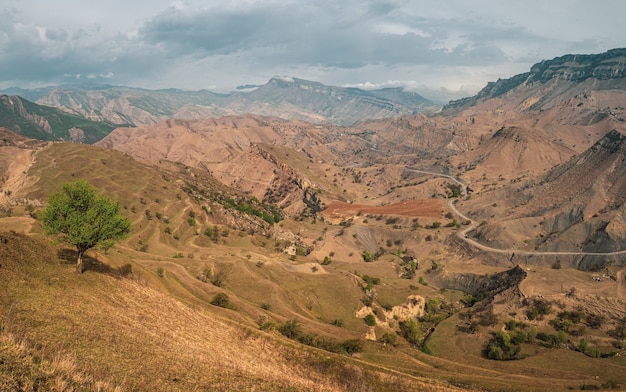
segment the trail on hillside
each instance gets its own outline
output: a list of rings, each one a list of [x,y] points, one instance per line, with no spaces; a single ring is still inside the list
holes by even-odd
[[[10,205],[15,198],[25,186],[28,179],[26,174],[35,161],[35,151],[23,149],[15,149],[7,168],[5,175],[6,179],[2,185],[0,196],[0,205]]]
[[[503,254],[515,254],[525,256],[551,256],[558,255],[581,256],[596,256],[600,255],[607,256],[613,256],[626,254],[626,250],[623,250],[611,252],[568,252],[564,251],[556,252],[547,252],[520,250],[512,248],[500,249],[481,244],[474,240],[467,237],[468,232],[477,227],[477,223],[459,211],[454,204],[455,199],[452,199],[447,202],[449,206],[455,214],[465,221],[470,221],[471,223],[463,229],[457,232],[457,237],[472,246],[484,251]],[[429,175],[446,178],[455,182],[465,189],[466,185],[460,180],[449,175],[426,171],[419,170],[411,168],[406,168],[408,170]]]

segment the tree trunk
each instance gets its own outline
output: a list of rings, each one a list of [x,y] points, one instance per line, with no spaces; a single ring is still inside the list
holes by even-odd
[[[78,252],[78,256],[76,268],[76,273],[81,274],[82,274],[84,270],[84,266],[83,259],[84,251],[79,250]]]

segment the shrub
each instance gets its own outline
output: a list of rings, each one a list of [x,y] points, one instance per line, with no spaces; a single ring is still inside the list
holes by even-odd
[[[365,320],[366,325],[371,326],[375,326],[376,324],[376,319],[373,314],[368,314],[368,315],[364,317],[364,322]]]
[[[362,257],[365,262],[371,262],[375,260],[375,255],[371,252],[367,250],[366,250],[362,253]]]
[[[351,356],[356,353],[359,353],[363,351],[363,342],[359,339],[350,339],[341,343],[341,347],[347,354]]]
[[[419,347],[420,351],[421,351],[426,354],[431,355],[433,355],[432,351],[427,345],[423,345]]]
[[[380,278],[370,276],[365,274],[365,275],[362,276],[362,278],[365,282],[367,284],[367,288],[371,288],[374,286],[372,285],[377,285],[381,282]]]
[[[220,292],[214,296],[210,303],[211,304],[216,306],[225,308],[234,309],[234,305],[230,304],[230,300],[228,296],[224,293]]]
[[[418,345],[423,336],[423,332],[421,330],[420,323],[416,320],[411,318],[407,320],[399,323],[400,329],[402,335],[409,343],[414,345]]]
[[[301,336],[302,330],[301,326],[298,321],[294,320],[289,320],[282,325],[277,328],[280,333],[286,337],[290,339],[296,339]]]
[[[381,343],[385,344],[389,344],[395,347],[397,346],[397,335],[393,333],[387,332],[383,334],[379,340]]]
[[[263,331],[268,331],[268,332],[273,330],[276,328],[276,324],[275,323],[271,321],[267,321],[267,322],[262,323],[259,328]]]
[[[398,217],[391,217],[387,219],[386,219],[385,223],[388,225],[390,225],[397,224],[400,220],[400,218]]]
[[[498,332],[493,335],[492,339],[488,343],[484,352],[487,358],[494,360],[503,360],[518,359],[518,356],[521,349],[521,346],[513,341],[511,333],[503,332]]]
[[[164,275],[164,269],[162,267],[158,267],[157,270],[157,276],[159,277],[163,277]]]
[[[132,274],[132,265],[128,263],[118,268],[118,272],[120,276],[125,277],[126,277]]]
[[[331,324],[338,327],[343,327],[344,323],[343,319],[335,319],[331,321]]]
[[[221,271],[219,272],[213,276],[211,280],[212,284],[218,287],[222,287],[223,285],[227,274],[225,272]]]

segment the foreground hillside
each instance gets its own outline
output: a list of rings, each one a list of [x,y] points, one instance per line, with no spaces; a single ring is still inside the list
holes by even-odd
[[[4,289],[0,297],[3,313],[0,335],[0,356],[3,366],[0,376],[0,390],[106,390],[283,390],[291,388],[299,390],[351,390],[396,389],[444,390],[443,386],[409,378],[398,379],[373,370],[368,370],[348,360],[328,355],[281,341],[277,337],[253,329],[243,323],[229,320],[229,311],[219,312],[207,308],[212,305],[178,300],[162,290],[154,277],[143,275],[140,270],[129,275],[107,264],[109,257],[89,258],[89,272],[79,278],[72,274],[72,255],[61,249],[53,249],[44,239],[5,232],[1,234],[2,282]]]
[[[334,202],[312,216],[283,212],[280,222],[269,223],[251,212],[263,204],[219,182],[205,171],[165,161],[149,166],[118,152],[82,145],[60,143],[33,147],[19,140],[0,149],[0,153],[25,157],[25,166],[16,167],[1,159],[3,178],[26,177],[3,185],[12,185],[0,220],[2,285],[8,289],[1,294],[3,361],[14,370],[1,376],[6,390],[38,384],[41,389],[142,390],[238,390],[254,388],[261,390],[436,390],[473,389],[525,390],[578,388],[583,385],[625,385],[624,368],[620,345],[626,310],[623,300],[623,271],[616,267],[606,272],[615,278],[595,282],[588,272],[537,265],[522,271],[504,260],[494,260],[454,242],[460,228],[433,223],[453,221],[454,214],[444,201],[431,198],[383,205]],[[86,178],[101,192],[117,200],[134,225],[129,238],[111,249],[90,251],[86,274],[74,275],[75,252],[43,236],[35,215],[50,193],[74,178]],[[484,349],[512,318],[534,339],[520,343],[516,361],[501,362],[487,358]],[[543,342],[561,331],[562,312],[583,312],[556,344]],[[422,183],[413,187],[445,192],[447,180],[423,174]],[[291,153],[266,148],[277,161],[306,169]],[[210,304],[219,292],[228,295],[230,305],[222,307]],[[337,171],[338,182],[346,185],[359,173]],[[582,335],[589,341],[588,353],[575,350]],[[534,309],[541,309],[542,319],[529,318]]]

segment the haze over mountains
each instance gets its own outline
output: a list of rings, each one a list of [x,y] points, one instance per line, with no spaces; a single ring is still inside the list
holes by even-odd
[[[7,324],[34,342],[43,341],[57,350],[69,346],[89,373],[127,388],[186,390],[212,385],[230,391],[258,384],[266,389],[355,390],[555,390],[603,388],[626,385],[626,117],[626,48],[595,55],[568,55],[541,62],[523,74],[491,83],[475,96],[448,103],[442,110],[423,97],[396,89],[369,91],[332,87],[293,78],[277,77],[251,91],[222,94],[173,90],[151,91],[117,87],[51,89],[27,93],[38,105],[13,97],[2,98],[33,123],[53,125],[37,108],[46,103],[51,116],[63,112],[123,124],[90,146],[73,143],[38,143],[3,130],[0,165],[2,203],[0,227],[18,232],[0,235],[5,253],[0,272],[8,268],[7,294],[0,293],[0,304],[13,304]],[[114,196],[134,225],[130,237],[108,251],[95,250],[85,280],[67,278],[67,248],[50,260],[41,254],[54,254],[35,217],[50,193],[74,178],[87,178],[103,193]],[[228,366],[215,355],[203,355],[204,342],[226,342],[223,351],[232,364]],[[61,305],[82,290],[87,294],[77,313]],[[109,319],[101,338],[85,327],[90,321]],[[132,266],[131,278],[116,286],[118,267]],[[88,362],[100,352],[134,360]],[[227,292],[233,306],[220,308],[210,298]],[[151,350],[158,353],[148,366],[138,366]],[[125,366],[137,383],[118,377]],[[40,250],[29,259],[21,256],[28,247]],[[50,311],[48,318],[28,311],[32,308]],[[150,332],[166,319],[164,333]],[[40,295],[25,295],[32,285]],[[75,333],[64,339],[63,328]]]
[[[265,85],[257,86],[250,91],[221,94],[203,90],[193,92],[173,89],[156,91],[125,87],[83,85],[52,87],[34,90],[8,89],[0,92],[20,95],[39,104],[58,108],[69,113],[80,115],[95,121],[108,121],[117,124],[144,125],[155,124],[170,118],[185,119],[199,119],[226,115],[255,114],[280,117],[287,119],[298,119],[316,123],[328,122],[337,125],[348,125],[364,120],[390,117],[435,110],[440,106],[415,93],[404,92],[400,87],[369,91],[352,88],[333,87],[314,82],[288,77],[274,77]]]

